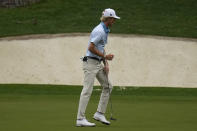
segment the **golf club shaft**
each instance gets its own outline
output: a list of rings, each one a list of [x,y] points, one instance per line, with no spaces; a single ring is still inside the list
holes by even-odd
[[[111,97],[110,98],[111,93],[110,89],[109,84],[108,74],[107,71],[105,71],[107,83],[109,92],[109,96],[110,110],[110,118],[111,120],[115,120],[117,119],[113,118],[113,109]],[[106,67],[107,61],[104,57],[103,62],[103,63]],[[104,55],[105,57],[106,53],[104,50]]]
[[[109,92],[109,96],[110,110],[110,119],[112,120],[116,120],[117,119],[113,118],[113,108],[112,101],[110,95],[111,95],[111,91],[109,85],[108,73],[105,71],[107,83]],[[106,59],[103,59],[103,62],[105,66],[106,64]]]

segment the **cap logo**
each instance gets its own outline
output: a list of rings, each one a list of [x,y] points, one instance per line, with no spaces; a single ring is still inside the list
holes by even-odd
[[[111,12],[110,15],[111,16],[112,16]]]

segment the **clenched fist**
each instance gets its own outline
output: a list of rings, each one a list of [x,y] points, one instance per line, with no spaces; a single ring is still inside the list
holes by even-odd
[[[105,59],[107,60],[111,60],[115,57],[114,56],[113,54],[109,54],[105,56]]]

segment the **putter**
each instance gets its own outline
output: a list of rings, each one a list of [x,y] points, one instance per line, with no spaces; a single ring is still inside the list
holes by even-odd
[[[110,109],[110,120],[112,120],[116,121],[117,119],[113,117],[113,109],[112,100],[110,96],[111,94],[109,86],[108,74],[106,72],[107,84],[108,82],[109,95]]]
[[[113,117],[113,108],[112,101],[110,96],[111,94],[110,90],[109,85],[108,75],[107,72],[105,72],[106,78],[108,85],[109,92],[109,96],[110,110],[110,120],[112,120],[116,121],[118,119],[114,118]],[[104,58],[103,60],[104,66],[106,64],[106,60]]]

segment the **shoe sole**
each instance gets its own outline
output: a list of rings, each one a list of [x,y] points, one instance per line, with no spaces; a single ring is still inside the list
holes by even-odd
[[[83,125],[76,125],[76,127],[95,127],[96,125],[91,126]]]
[[[92,118],[95,120],[101,122],[101,123],[106,125],[110,125],[110,123],[106,123],[99,120],[100,119]]]

